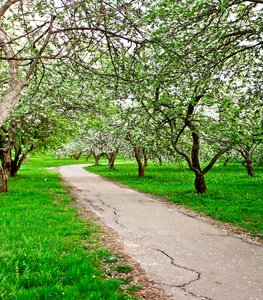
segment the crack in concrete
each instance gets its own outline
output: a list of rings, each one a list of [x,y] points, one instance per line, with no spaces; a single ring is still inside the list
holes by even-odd
[[[116,224],[121,227],[125,228],[125,226],[121,223],[119,222],[118,218],[120,217],[118,213],[117,214],[117,209],[113,207],[112,206],[114,217],[113,218]],[[111,208],[110,205],[109,207]]]
[[[190,283],[195,282],[201,279],[201,273],[197,271],[196,270],[181,266],[175,263],[173,258],[164,251],[159,249],[155,249],[155,250],[160,252],[170,259],[171,260],[171,264],[179,268],[187,270],[192,272],[196,274],[197,276],[197,278],[185,283],[181,285],[173,285],[163,284],[165,285],[173,287],[181,288],[183,291],[189,294],[194,297],[206,300],[212,300],[212,299],[208,297],[195,294],[191,292],[186,289],[186,286],[192,284]]]
[[[237,235],[229,233],[227,233],[228,236],[235,239],[238,239],[248,244],[260,247],[261,247],[262,249],[263,245],[258,243],[254,241],[247,240],[246,238],[242,237],[240,237],[237,233]]]
[[[119,225],[118,219],[119,215],[117,213],[115,208],[113,208],[113,213],[115,216],[114,217],[115,223]]]
[[[98,211],[102,213],[103,212],[105,211],[100,207],[100,206],[93,203],[91,199],[90,201],[90,199],[85,197],[85,198],[82,199],[87,202],[90,206],[91,207],[92,207],[94,211]]]
[[[104,201],[102,199],[101,195],[98,195],[96,196],[97,200],[101,202],[103,206],[106,206]]]

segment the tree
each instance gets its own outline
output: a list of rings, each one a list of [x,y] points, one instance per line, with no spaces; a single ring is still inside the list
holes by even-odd
[[[82,154],[89,152],[90,148],[89,144],[87,142],[86,136],[84,135],[77,137],[74,139],[72,139],[66,143],[62,144],[60,148],[56,148],[55,152],[55,156],[58,157],[62,158],[67,157],[73,157],[77,160],[79,159]]]
[[[3,86],[2,96],[0,102],[0,127],[5,123],[17,101],[23,89],[29,82],[36,69],[40,66],[45,70],[45,60],[58,60],[71,61],[98,76],[117,76],[116,72],[112,73],[115,56],[111,53],[116,45],[124,51],[132,47],[126,43],[141,42],[140,34],[131,18],[140,14],[140,1],[136,7],[133,2],[119,1],[106,2],[102,1],[73,1],[68,4],[51,0],[46,1],[40,0],[8,0],[0,6],[0,19],[1,23],[0,38],[2,53],[0,58],[4,63],[4,72],[0,75]],[[109,57],[103,61],[105,56]]]
[[[262,144],[263,138],[263,129],[262,98],[258,99],[256,98],[256,94],[252,92],[246,100],[246,95],[240,98],[238,102],[238,106],[237,119],[238,121],[235,127],[235,135],[236,145],[235,150],[243,157],[242,165],[247,169],[248,175],[253,176],[255,175],[253,164],[253,155],[259,145]],[[253,101],[251,101],[251,96],[253,96]]]
[[[235,76],[235,80],[231,80],[231,86],[225,93],[230,100],[221,107],[221,111],[226,110],[232,110],[232,118],[228,120],[231,123],[229,135],[236,150],[243,158],[242,164],[247,169],[248,175],[253,176],[255,175],[253,164],[253,154],[261,143],[262,145],[263,135],[263,119],[262,108],[263,104],[262,99],[263,95],[262,88],[262,63],[255,58],[250,61],[248,66],[246,62],[241,62],[238,67],[239,76]]]
[[[144,173],[145,169],[148,165],[148,160],[146,152],[146,149],[141,145],[135,142],[132,137],[130,133],[127,134],[127,139],[133,147],[134,149],[134,153],[138,166],[139,177],[144,177],[145,175]],[[143,156],[143,161],[142,159]]]
[[[1,133],[0,131],[0,157],[1,161],[0,170],[0,193],[4,193],[8,192],[8,179],[10,175],[11,171],[11,153],[13,145],[13,141],[15,133],[15,129],[8,131],[7,129],[3,128],[1,129],[5,132]]]
[[[67,138],[67,135],[72,135],[76,128],[82,121],[82,125],[86,123],[84,120],[96,109],[95,105],[92,106],[92,101],[82,95],[83,86],[81,81],[75,80],[69,84],[72,74],[68,74],[62,78],[57,73],[56,77],[53,72],[44,74],[44,82],[36,93],[35,88],[37,81],[30,84],[26,92],[21,95],[11,115],[2,128],[1,135],[3,137],[1,157],[3,167],[2,168],[4,173],[10,175],[10,163],[11,165],[11,176],[16,177],[19,170],[25,158],[35,147],[44,141],[49,144],[53,138],[53,144],[58,145]],[[5,163],[7,156],[10,161],[7,168]],[[13,155],[11,153],[11,148],[14,148]],[[71,91],[74,90],[74,95]]]
[[[26,60],[32,61],[26,69],[20,66],[16,57],[19,52],[24,49],[17,49],[12,46],[12,41],[16,41],[20,38],[13,34],[13,38],[9,39],[9,31],[11,26],[4,24],[4,21],[12,22],[17,18],[16,13],[13,20],[10,14],[12,15],[12,11],[8,14],[8,10],[15,4],[21,1],[17,0],[9,0],[2,4],[0,11],[0,19],[1,23],[0,30],[0,39],[2,51],[5,55],[0,58],[6,60],[8,72],[2,82],[7,86],[3,92],[1,101],[0,102],[0,127],[5,123],[17,101],[23,88],[27,85],[30,77],[33,73],[42,55],[50,40],[52,32],[52,29],[55,17],[51,16],[49,21],[46,20],[41,26],[37,26],[34,30],[29,30],[28,27],[19,29],[21,36],[20,41],[24,35],[24,29],[30,41],[30,35],[33,36],[31,45],[32,47],[30,52],[34,54],[30,59],[26,58]],[[36,50],[36,43],[39,47],[39,50]],[[36,39],[36,31],[39,35]],[[19,72],[20,68],[25,70]],[[23,71],[27,75],[22,75]],[[5,19],[3,15],[7,15]]]
[[[87,143],[89,146],[95,159],[95,164],[98,164],[101,157],[106,157],[108,161],[108,165],[109,169],[113,170],[114,168],[114,163],[117,156],[124,143],[123,139],[114,128],[113,128],[106,126],[102,126],[101,128],[96,130],[94,129],[89,131],[88,134]]]
[[[185,159],[189,167],[195,174],[195,187],[198,193],[203,193],[207,191],[204,175],[210,170],[220,156],[234,146],[228,132],[230,128],[229,120],[233,117],[232,111],[224,111],[224,118],[220,110],[229,101],[229,106],[235,106],[235,99],[225,98],[225,90],[230,90],[231,84],[240,78],[240,71],[249,66],[251,61],[260,60],[262,43],[260,36],[263,30],[260,24],[262,20],[262,10],[257,11],[255,2],[251,1],[249,5],[243,1],[228,1],[224,2],[210,1],[195,2],[191,1],[162,1],[155,4],[149,2],[149,8],[143,20],[148,28],[154,43],[145,45],[140,54],[140,60],[130,59],[133,63],[138,61],[133,79],[137,79],[137,83],[131,84],[130,91],[131,98],[140,103],[147,113],[156,123],[158,128],[162,128],[170,138],[173,149]],[[205,145],[217,142],[218,146],[213,156],[205,167],[201,167],[200,154],[201,140]],[[218,136],[218,129],[224,133]],[[147,78],[142,82],[141,78]],[[191,145],[189,150],[190,138]]]
[[[226,96],[232,85],[247,76],[242,72],[257,60],[262,71],[262,8],[258,6],[259,1],[218,1],[214,0],[194,1],[145,1],[127,2],[81,1],[56,7],[56,2],[48,1],[51,8],[51,16],[41,0],[33,8],[34,1],[28,0],[23,2],[24,6],[14,0],[8,0],[0,10],[0,17],[5,14],[9,22],[17,23],[18,31],[12,32],[8,24],[2,19],[3,60],[5,64],[1,78],[3,83],[3,99],[9,91],[7,79],[13,84],[11,89],[20,83],[21,78],[25,78],[22,73],[18,74],[21,70],[27,71],[27,76],[21,88],[14,88],[19,94],[31,75],[37,75],[41,67],[43,73],[47,68],[46,59],[60,59],[59,67],[63,66],[75,74],[72,79],[82,86],[82,95],[88,95],[100,105],[102,100],[109,103],[114,100],[127,102],[132,101],[138,106],[142,119],[152,119],[148,127],[143,126],[142,131],[149,140],[154,136],[152,132],[157,128],[157,137],[164,135],[167,141],[168,137],[171,144],[159,149],[172,149],[184,158],[196,176],[195,185],[198,193],[203,193],[207,190],[204,177],[220,156],[231,148],[234,144],[229,132],[231,118],[237,99]],[[207,165],[203,167],[200,158],[202,144],[216,150]],[[11,101],[1,100],[0,105],[7,105],[6,115],[10,114],[10,109],[17,100],[17,96]],[[61,101],[65,94],[61,97],[58,92],[46,88],[44,99],[50,93],[54,95]],[[147,150],[157,148],[153,142],[149,144],[142,142],[147,145]],[[67,80],[69,95],[73,95],[75,90],[69,88],[71,82]],[[131,133],[133,143],[140,137]],[[230,112],[223,110],[229,101]],[[35,15],[40,17],[39,23],[34,21]],[[84,107],[85,103],[79,102],[79,108]],[[77,79],[76,74],[81,74],[81,80]],[[7,75],[8,68],[12,75]],[[62,79],[65,72],[60,72]]]

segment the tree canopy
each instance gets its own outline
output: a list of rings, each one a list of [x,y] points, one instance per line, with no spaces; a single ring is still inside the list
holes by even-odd
[[[107,150],[102,150],[109,156],[122,148],[117,146],[123,144],[126,152],[128,141],[135,152],[137,162],[144,169],[149,158],[156,159],[161,163],[163,159],[184,159],[195,176],[195,188],[198,193],[205,193],[207,189],[204,176],[224,153],[234,148],[244,156],[246,166],[253,163],[249,152],[262,143],[262,42],[263,1],[257,0],[242,0],[220,1],[215,0],[153,1],[149,0],[95,1],[83,0],[79,1],[25,0],[6,0],[0,7],[1,74],[0,125],[3,137],[1,144],[2,169],[6,169],[4,154],[12,148],[16,134],[32,142],[56,136],[68,136],[68,140],[75,141],[93,131],[93,140],[87,148],[94,149],[95,133],[103,142],[107,126],[107,142]]]

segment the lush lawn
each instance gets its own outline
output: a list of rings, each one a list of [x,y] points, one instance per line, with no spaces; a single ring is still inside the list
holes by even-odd
[[[64,160],[60,161],[54,160],[50,157],[43,158],[31,157],[18,174],[18,178],[11,178],[9,183],[10,193],[0,195],[0,299],[15,299],[19,300],[40,299],[86,299],[108,299],[131,299],[119,288],[123,282],[120,278],[112,279],[104,274],[100,267],[101,263],[113,261],[118,264],[118,255],[111,253],[100,245],[94,233],[100,229],[90,221],[81,219],[76,210],[69,205],[73,200],[68,195],[66,187],[62,186],[58,175],[44,169],[43,166],[50,166],[74,163],[76,160]],[[83,163],[84,157],[78,162]]]
[[[155,194],[164,197],[176,203],[206,214],[218,220],[234,224],[250,231],[254,235],[263,237],[263,168],[255,168],[256,176],[252,178],[246,174],[246,169],[241,165],[233,164],[226,167],[220,166],[215,166],[211,171],[206,174],[206,181],[209,192],[203,195],[196,194],[194,187],[194,174],[186,168],[180,168],[176,166],[158,166],[151,163],[145,170],[145,178],[138,178],[137,164],[118,164],[113,171],[108,170],[107,166],[102,165],[87,167],[87,170],[123,183],[143,192]]]
[[[34,165],[34,166],[41,167],[48,167],[59,166],[75,164],[94,164],[95,161],[92,155],[88,162],[86,162],[86,157],[83,156],[78,159],[80,160],[76,160],[73,158],[68,158],[54,159],[54,157],[50,155],[46,155],[38,156],[33,155],[29,157],[28,161],[29,165],[35,164]],[[107,163],[107,159],[105,158],[101,158],[99,163]],[[122,161],[124,160],[120,158],[115,161]]]
[[[131,267],[124,265],[118,265],[118,254],[110,252],[101,247],[95,234],[100,229],[90,221],[81,219],[77,211],[69,205],[73,200],[68,195],[67,188],[61,185],[58,175],[43,168],[48,167],[78,163],[85,163],[85,157],[77,161],[73,159],[54,160],[51,156],[39,157],[32,156],[19,172],[17,178],[11,178],[9,183],[10,193],[0,195],[0,299],[98,299],[130,299],[126,292],[120,288],[124,282],[121,278],[111,279],[101,268],[101,262],[110,264],[112,268],[121,272],[127,272]],[[89,166],[88,170],[121,182],[144,192],[157,194],[177,203],[205,213],[213,218],[240,226],[262,237],[263,227],[262,219],[263,213],[263,168],[256,168],[256,176],[252,178],[247,176],[244,167],[237,165],[231,165],[227,167],[216,167],[206,175],[209,192],[204,195],[197,195],[194,189],[193,180],[193,174],[187,170],[173,166],[162,166],[150,165],[146,170],[146,178],[138,178],[137,164],[116,164],[114,171],[109,171],[107,165]],[[91,158],[89,163],[93,163],[95,159]]]

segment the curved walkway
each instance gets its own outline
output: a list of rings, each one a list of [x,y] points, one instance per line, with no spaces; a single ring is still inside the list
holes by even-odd
[[[263,299],[263,247],[259,245],[248,243],[236,238],[230,237],[219,228],[204,221],[192,218],[181,213],[176,209],[160,201],[130,189],[122,187],[109,180],[88,172],[83,169],[85,165],[59,166],[60,173],[77,191],[80,198],[86,202],[88,207],[100,217],[121,236],[127,249],[146,271],[151,278],[158,282],[165,292],[172,294],[175,300],[209,299],[218,300],[236,300]]]

